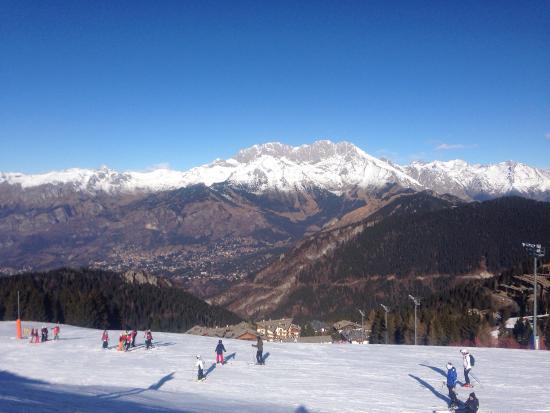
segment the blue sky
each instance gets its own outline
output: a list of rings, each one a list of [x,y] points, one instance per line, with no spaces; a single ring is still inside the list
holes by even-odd
[[[181,170],[234,154],[238,149],[270,140],[299,145],[323,138],[351,141],[371,154],[407,164],[412,159],[464,159],[471,162],[489,163],[511,159],[550,168],[550,3],[546,1],[375,2],[365,1],[249,1],[160,1],[88,1],[37,1],[5,0],[0,3],[0,171],[36,172],[71,167],[98,167],[103,164],[121,170],[143,170],[162,163]]]

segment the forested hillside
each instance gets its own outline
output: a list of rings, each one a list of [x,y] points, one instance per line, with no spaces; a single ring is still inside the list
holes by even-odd
[[[381,302],[394,305],[406,300],[409,293],[425,296],[455,287],[468,277],[488,277],[516,267],[527,260],[521,242],[537,242],[550,247],[550,204],[516,197],[512,197],[477,203],[443,206],[440,201],[434,201],[436,208],[413,208],[414,203],[426,204],[425,193],[406,199],[406,204],[398,209],[392,207],[391,212],[372,221],[355,224],[346,230],[347,237],[340,243],[327,232],[311,237],[250,280],[235,287],[217,301],[242,315],[279,316],[291,315],[297,317],[335,319],[355,314],[357,308],[371,309],[378,307]]]
[[[506,272],[490,280],[474,280],[446,290],[422,297],[421,304],[418,308],[418,319],[417,332],[419,344],[438,345],[475,345],[528,348],[531,344],[532,331],[529,323],[520,317],[531,316],[533,312],[533,303],[531,290],[527,290],[515,296],[502,295],[502,285],[519,285],[513,276],[532,271],[532,267],[525,265]],[[414,343],[414,308],[412,300],[405,300],[390,309],[388,316],[388,342],[397,344]],[[371,343],[386,343],[385,311],[380,307],[371,312],[372,324]],[[550,310],[550,298],[549,291],[539,286],[538,295],[538,314],[547,314]],[[540,318],[538,323],[539,333],[544,347],[550,345],[550,318]],[[505,329],[505,322],[511,316],[519,318],[513,330]],[[491,333],[498,329],[498,338]]]
[[[182,332],[197,324],[210,326],[228,324],[240,321],[239,317],[220,307],[212,306],[163,280],[148,276],[137,279],[133,276],[98,270],[85,270],[62,269],[43,273],[30,273],[0,278],[0,320],[14,320],[17,316],[17,291],[20,291],[21,318],[27,320],[57,322],[86,327],[117,329],[131,328],[144,329],[149,328],[159,331]]]

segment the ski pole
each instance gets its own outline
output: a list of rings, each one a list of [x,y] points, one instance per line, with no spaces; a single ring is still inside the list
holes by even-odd
[[[483,386],[481,382],[480,382],[474,374],[470,372],[469,374],[482,388]]]

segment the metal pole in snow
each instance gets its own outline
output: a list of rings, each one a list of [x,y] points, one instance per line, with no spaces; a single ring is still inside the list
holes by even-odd
[[[537,257],[535,254],[534,259],[534,315],[533,322],[534,344],[534,348],[535,350],[539,350],[539,346],[537,330]]]

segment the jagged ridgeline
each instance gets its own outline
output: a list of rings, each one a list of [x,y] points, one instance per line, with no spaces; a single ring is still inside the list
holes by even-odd
[[[20,291],[21,318],[25,320],[57,322],[85,327],[117,329],[132,328],[143,329],[150,328],[157,331],[182,332],[197,324],[209,326],[230,324],[241,321],[236,315],[220,307],[212,306],[177,287],[164,279],[133,272],[122,274],[105,271],[82,269],[61,269],[48,272],[29,273],[8,277],[0,278],[0,320],[14,320],[17,316],[17,291]]]

